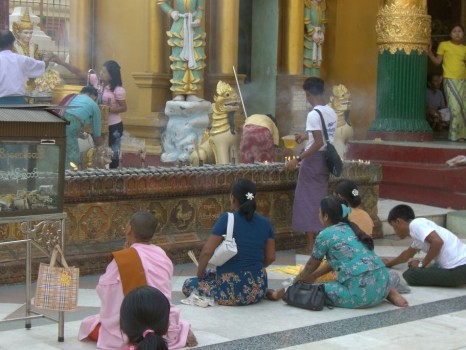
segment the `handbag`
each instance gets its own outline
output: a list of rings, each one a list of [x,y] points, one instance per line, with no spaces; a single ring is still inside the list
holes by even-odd
[[[224,239],[220,245],[216,249],[212,257],[210,258],[209,263],[216,266],[221,266],[230,259],[237,254],[237,247],[234,237],[233,239],[234,218],[233,213],[228,213],[227,234],[223,235]]]
[[[34,301],[34,305],[38,308],[60,311],[75,311],[77,306],[78,291],[79,285],[79,268],[73,267],[69,267],[65,260],[64,255],[59,245],[56,245],[51,256],[50,265],[45,263],[40,263],[38,275],[36,292]],[[62,267],[55,266],[58,253],[60,254]]]
[[[307,283],[300,281],[295,282],[295,283],[288,287],[285,293],[281,299],[288,304],[297,307],[315,311],[320,311],[323,309],[325,302],[325,288],[324,284],[313,284]]]
[[[332,174],[336,177],[340,176],[343,170],[343,163],[341,158],[334,146],[330,143],[327,130],[325,124],[322,113],[318,109],[314,109],[319,115],[321,120],[322,128],[327,146],[326,147],[325,154],[327,166],[331,174]]]

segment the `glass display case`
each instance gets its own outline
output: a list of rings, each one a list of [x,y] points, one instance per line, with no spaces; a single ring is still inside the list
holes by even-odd
[[[0,107],[0,217],[34,215],[48,213],[57,213],[63,211],[64,174],[66,122],[48,110],[24,107],[4,108]]]

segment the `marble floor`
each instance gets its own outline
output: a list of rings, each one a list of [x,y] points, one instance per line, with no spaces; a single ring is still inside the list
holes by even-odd
[[[181,286],[185,278],[194,274],[195,268],[193,264],[176,265],[173,285],[173,301],[182,311],[182,318],[190,322],[199,342],[198,349],[292,349],[296,350],[313,349],[448,349],[466,349],[466,339],[463,334],[466,327],[466,286],[458,289],[411,287],[411,293],[404,295],[411,305],[407,308],[398,308],[387,302],[370,309],[352,310],[336,308],[315,312],[293,308],[281,302],[264,301],[256,305],[245,307],[222,307],[218,306],[203,308],[181,304]],[[24,330],[24,321],[0,323],[0,349],[36,349],[41,350],[64,349],[95,349],[95,343],[77,341],[76,337],[81,318],[98,312],[99,301],[94,289],[99,276],[82,276],[80,280],[79,305],[77,312],[65,313],[65,343],[57,342],[57,325],[45,319],[32,320],[32,329]],[[0,286],[0,319],[19,317],[24,314],[24,285]],[[409,244],[409,239],[401,241],[389,231],[391,227],[384,225],[386,238],[376,240],[376,252],[382,256],[395,256]],[[271,268],[305,263],[307,257],[290,250],[277,252],[277,259]],[[423,206],[415,206],[415,212],[441,222],[448,210]],[[269,271],[269,283],[272,288],[280,287],[290,275]],[[398,202],[382,199],[379,203],[379,216],[383,222],[389,209]],[[397,266],[396,271],[401,273],[407,266]]]

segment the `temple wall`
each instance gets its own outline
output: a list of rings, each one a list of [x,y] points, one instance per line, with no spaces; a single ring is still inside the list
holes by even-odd
[[[298,171],[286,172],[281,162],[265,165],[214,166],[173,168],[154,168],[68,172],[65,181],[65,211],[69,217],[66,221],[65,250],[68,264],[80,267],[82,275],[102,272],[108,263],[108,257],[110,253],[123,247],[128,220],[133,213],[140,210],[150,210],[158,217],[159,223],[153,242],[165,250],[175,264],[189,261],[187,250],[193,250],[198,254],[214,223],[222,212],[230,210],[229,195],[232,183],[239,178],[249,178],[257,184],[257,211],[270,218],[275,230],[277,249],[293,249],[305,244],[304,235],[293,231],[291,224],[292,206]],[[342,177],[350,178],[358,183],[364,201],[363,205],[376,223],[375,235],[380,237],[382,233],[380,221],[377,216],[377,205],[382,166],[373,164],[346,163]],[[0,249],[0,283],[20,282],[24,277],[25,246],[16,244]],[[23,237],[18,225],[0,225],[0,241],[12,241]],[[38,261],[45,261],[44,256],[39,250],[33,248],[34,265],[32,271],[36,273]],[[38,235],[38,239],[49,252],[55,240]],[[333,193],[333,187],[338,179],[331,177],[328,193]]]
[[[334,84],[345,84],[353,95],[353,102],[350,118],[355,129],[357,138],[362,138],[375,116],[375,103],[377,60],[377,52],[375,28],[376,15],[384,0],[359,0],[347,1],[327,0],[327,14],[328,20],[324,50],[324,59],[321,76],[326,80],[329,88]],[[131,125],[133,118],[138,117],[140,100],[138,96],[139,91],[131,73],[151,71],[150,50],[151,11],[156,11],[156,16],[162,16],[159,9],[153,6],[149,0],[141,0],[139,6],[134,6],[129,3],[123,3],[119,6],[114,6],[113,0],[100,0],[95,2],[96,48],[94,62],[94,67],[99,69],[105,60],[112,59],[117,60],[122,67],[123,81],[127,94],[128,112],[123,114],[125,125]],[[280,90],[277,94],[276,115],[289,119],[288,111],[281,113],[283,101]],[[286,127],[287,123],[283,122],[282,133],[287,133]],[[283,82],[279,81],[276,89],[282,89]],[[298,122],[302,113],[296,109]],[[296,90],[299,96],[300,87],[298,82]],[[163,48],[166,38],[162,35]],[[165,55],[169,52],[157,52],[161,55]],[[213,39],[212,35],[207,38],[208,42]],[[162,107],[158,110],[152,112],[163,112]],[[166,20],[164,25],[168,26],[170,21]],[[168,28],[160,28],[163,32]],[[283,47],[278,47],[279,53]],[[287,79],[284,84],[290,84]],[[275,111],[266,111],[267,114]]]
[[[377,77],[377,51],[375,26],[377,13],[384,2],[383,0],[355,0],[349,1],[327,0],[328,11],[327,41],[324,53],[327,59],[323,68],[323,76],[330,85],[343,84],[349,89],[353,97],[350,115],[356,138],[363,138],[367,130],[375,117]]]
[[[98,73],[104,62],[108,60],[115,60],[120,64],[122,71],[122,75],[123,85],[127,91],[127,98],[128,112],[123,114],[124,121],[130,121],[131,116],[137,109],[138,100],[137,95],[137,87],[131,74],[133,72],[140,72],[149,71],[149,36],[150,0],[138,0],[136,7],[133,2],[119,2],[117,7],[114,0],[99,0],[94,2],[95,6],[95,29],[96,35],[95,40],[94,67]]]

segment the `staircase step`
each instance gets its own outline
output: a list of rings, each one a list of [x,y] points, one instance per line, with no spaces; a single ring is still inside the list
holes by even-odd
[[[446,221],[446,225],[447,229],[456,234],[459,238],[464,239],[466,239],[466,210],[463,210],[459,211],[453,211],[448,213],[447,216]]]

